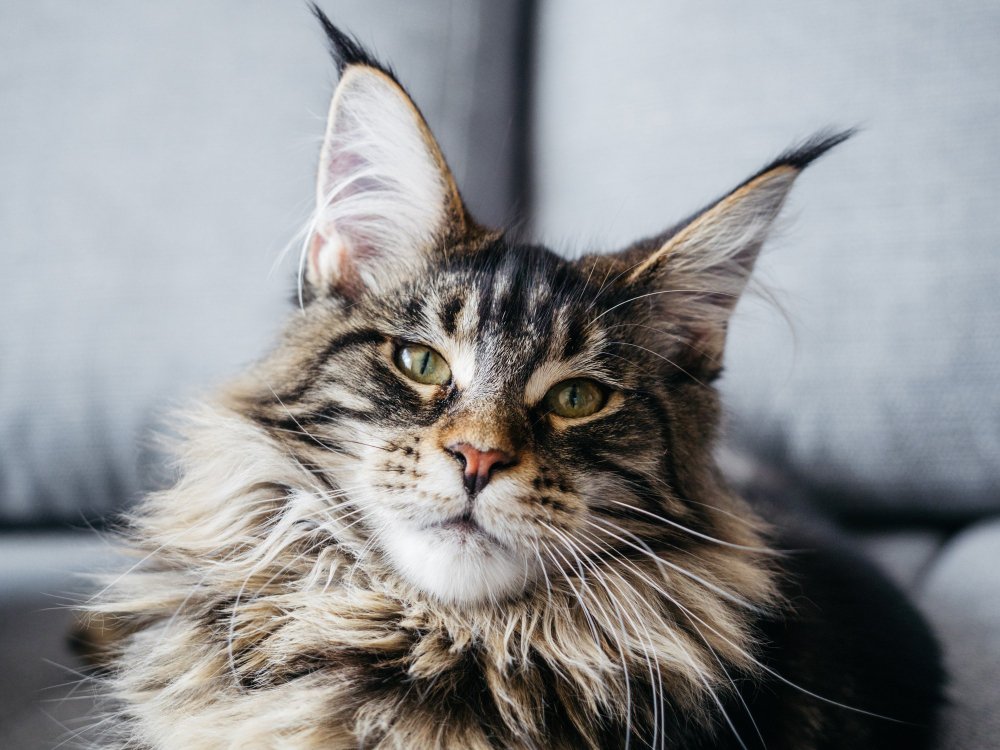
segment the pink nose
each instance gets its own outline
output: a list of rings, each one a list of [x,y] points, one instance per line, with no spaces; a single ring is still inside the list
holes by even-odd
[[[482,451],[467,443],[455,443],[447,446],[446,450],[454,456],[463,465],[465,486],[470,496],[474,496],[483,489],[490,480],[492,472],[496,469],[512,465],[517,461],[510,453],[497,449]]]

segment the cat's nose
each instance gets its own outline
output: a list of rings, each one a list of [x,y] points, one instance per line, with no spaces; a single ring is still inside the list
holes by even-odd
[[[486,486],[495,470],[512,465],[517,462],[515,456],[505,451],[497,449],[480,450],[468,443],[453,443],[444,448],[463,465],[465,486],[470,496],[476,495]]]

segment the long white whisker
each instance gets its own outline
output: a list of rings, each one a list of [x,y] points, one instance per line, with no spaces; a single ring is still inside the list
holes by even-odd
[[[668,594],[658,586],[653,587],[668,601],[679,609],[686,617],[694,630],[718,664],[723,674],[733,688],[733,692],[743,706],[763,748],[765,745],[763,736],[751,712],[742,695],[726,669],[721,658],[708,640],[698,627],[688,610],[674,597]],[[696,669],[699,680],[722,712],[725,720],[742,748],[747,749],[743,740],[727,713],[719,698],[715,694],[708,680],[702,673],[700,669]],[[591,534],[586,534],[598,545],[619,557],[644,578],[642,571],[635,563],[612,546],[602,542]],[[624,581],[619,571],[614,571],[615,575]],[[741,653],[746,654],[743,649],[738,649]]]
[[[623,673],[623,677],[626,694],[626,705],[625,718],[626,722],[625,733],[625,750],[630,749],[632,730],[632,707],[631,682],[624,649],[619,639],[612,634],[611,639],[619,652]],[[563,574],[579,600],[586,613],[587,609],[582,597],[570,581],[569,577],[564,570]],[[542,522],[543,526],[554,532],[554,527]],[[572,549],[567,547],[567,551],[575,555]],[[600,642],[595,631],[595,641]],[[569,561],[559,553],[567,563],[569,566]],[[595,598],[594,603],[599,606]],[[560,551],[555,548],[556,553]],[[601,612],[607,617],[605,613]]]
[[[607,342],[610,344],[624,346],[628,346],[642,350],[662,360],[693,380],[702,386],[708,388],[709,385],[684,368],[679,364],[662,354],[635,343],[617,340]]]
[[[726,296],[734,298],[738,297],[738,295],[722,292],[713,292],[703,289],[671,289],[669,290],[661,290],[638,295],[616,304],[602,312],[591,321],[591,323],[595,322],[605,315],[622,306],[641,299],[662,294],[674,294],[678,293],[695,294],[701,294],[710,293],[715,295]]]
[[[722,633],[716,628],[707,623],[701,618],[674,600],[675,604],[688,616],[696,620],[707,629],[740,653],[749,661],[759,668],[767,672],[783,683],[803,693],[826,703],[832,705],[861,714],[897,723],[906,723],[901,720],[862,709],[827,698],[803,688],[766,665]],[[667,561],[656,555],[650,550],[645,550],[646,554],[655,560],[659,564],[667,565]],[[647,577],[646,581],[663,595],[669,597],[664,590]]]
[[[751,602],[728,591],[679,565],[664,559],[651,551],[633,543],[589,519],[586,519],[589,524],[610,535],[627,545],[648,556],[652,557],[671,569],[699,583],[728,601],[755,612],[761,612],[761,608]],[[602,517],[600,520],[614,529],[639,540],[639,537]]]
[[[641,622],[641,615],[634,606],[630,597],[615,584],[616,588],[622,596],[620,600],[613,595],[605,578],[592,560],[588,560],[587,551],[583,549],[567,535],[550,526],[551,531],[564,539],[565,543],[578,551],[577,559],[594,574],[594,578],[604,589],[610,601],[631,607],[637,619],[629,618],[634,631],[638,632],[637,623],[645,633],[647,638],[645,643],[640,639],[640,643],[649,672],[652,693],[653,727],[653,735],[652,746],[656,747],[660,729],[660,714],[663,708],[662,701],[662,694],[663,688],[660,670],[659,661],[651,659],[651,650],[655,651],[655,647],[648,629]],[[619,611],[618,618],[624,632],[624,625],[621,621],[621,615]],[[659,687],[660,695],[658,700],[657,687]],[[656,664],[654,677],[654,660]]]
[[[683,531],[691,535],[728,548],[763,554],[779,555],[781,553],[771,548],[743,545],[723,540],[697,531],[677,522],[642,508],[638,506],[616,500],[610,500],[615,504],[643,514],[660,522]]]

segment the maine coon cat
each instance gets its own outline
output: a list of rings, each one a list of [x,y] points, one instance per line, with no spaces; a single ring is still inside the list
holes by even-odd
[[[936,645],[917,615],[877,573],[845,552],[790,535],[727,489],[712,459],[720,408],[712,382],[720,372],[727,321],[797,174],[848,134],[823,135],[790,150],[689,220],[621,251],[569,260],[475,223],[420,112],[389,70],[318,12],[340,72],[318,168],[317,206],[305,240],[300,302],[275,350],[213,402],[188,415],[175,485],[146,499],[129,516],[125,534],[140,558],[91,608],[104,640],[100,659],[115,718],[107,742],[119,748],[789,748],[927,748],[940,684]]]

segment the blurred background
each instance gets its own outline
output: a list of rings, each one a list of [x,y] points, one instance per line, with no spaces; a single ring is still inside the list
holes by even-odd
[[[943,640],[952,681],[942,748],[1000,748],[1000,283],[1000,5],[986,0],[785,3],[536,0],[323,0],[327,13],[391,63],[424,111],[476,216],[486,222],[511,225],[567,254],[614,248],[668,226],[734,186],[786,147],[824,127],[861,126],[860,133],[805,172],[758,271],[764,294],[742,302],[732,329],[723,389],[729,415],[725,465],[740,483],[779,480],[805,502],[825,509],[915,597]],[[79,667],[66,645],[70,601],[94,589],[80,574],[117,563],[95,530],[158,480],[162,460],[151,437],[168,410],[213,388],[263,352],[292,308],[296,250],[281,258],[310,209],[315,163],[334,76],[321,33],[305,4],[229,0],[138,3],[121,0],[37,0],[0,6],[0,748],[72,747],[92,708],[73,686]]]

